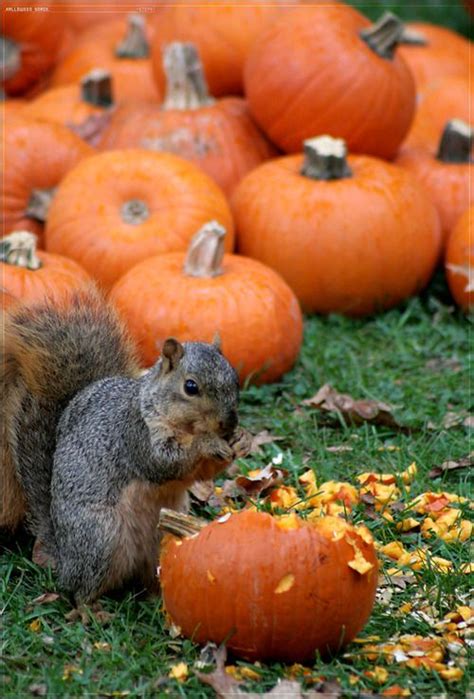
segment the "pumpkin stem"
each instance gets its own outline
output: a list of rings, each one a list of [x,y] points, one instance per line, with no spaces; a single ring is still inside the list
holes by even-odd
[[[16,231],[0,239],[0,261],[12,265],[31,270],[36,270],[40,268],[42,264],[36,253],[37,239],[36,235],[28,231]]]
[[[346,178],[352,176],[352,172],[346,160],[347,148],[344,140],[325,135],[305,140],[303,143],[304,153],[304,160],[301,171],[302,175],[309,178],[319,180],[336,180]]]
[[[442,134],[436,158],[444,163],[467,163],[471,162],[471,152],[474,142],[474,129],[465,122],[459,119],[454,119],[447,122]]]
[[[133,59],[148,58],[150,54],[150,48],[145,31],[145,21],[143,16],[136,13],[128,14],[127,21],[127,31],[125,36],[121,42],[115,46],[115,56],[118,58],[128,58]]]
[[[224,245],[226,230],[222,225],[215,221],[210,221],[202,226],[192,239],[187,252],[184,265],[184,273],[189,276],[198,277],[214,277],[222,274],[222,261],[224,254]]]
[[[163,57],[163,66],[166,77],[166,93],[162,106],[163,110],[179,110],[198,109],[213,104],[214,100],[209,94],[203,68],[197,48],[192,43],[173,42],[165,47]]]
[[[21,58],[21,50],[19,44],[8,36],[0,36],[0,66],[3,80],[7,80],[15,76],[20,69],[22,61]]]
[[[169,533],[179,537],[185,537],[192,536],[200,532],[204,527],[208,525],[207,521],[188,514],[179,512],[163,507],[160,511],[158,527],[161,531]]]
[[[46,222],[49,209],[56,190],[56,188],[51,188],[47,189],[32,189],[30,196],[25,212],[26,216],[42,223]]]
[[[149,208],[143,200],[133,199],[124,203],[121,208],[121,214],[122,220],[126,223],[134,225],[139,225],[148,219],[150,214]]]
[[[369,47],[377,53],[380,57],[388,59],[393,58],[395,51],[403,36],[404,28],[402,21],[397,16],[390,12],[385,12],[377,22],[360,32],[360,37],[366,42]]]
[[[81,97],[83,101],[98,107],[110,107],[113,103],[111,75],[106,71],[100,68],[96,68],[92,70],[81,79]]]
[[[427,46],[429,42],[424,34],[415,30],[408,28],[404,25],[402,34],[400,40],[399,44],[418,46]]]

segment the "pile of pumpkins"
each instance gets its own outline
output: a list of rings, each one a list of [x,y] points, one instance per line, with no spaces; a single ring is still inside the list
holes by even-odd
[[[1,248],[3,307],[48,296],[60,298],[92,277],[107,293],[138,343],[144,366],[154,363],[165,337],[211,341],[218,329],[225,352],[242,377],[259,382],[276,380],[293,365],[302,341],[302,312],[362,316],[390,308],[425,288],[438,264],[444,264],[454,301],[467,310],[474,302],[473,245],[469,239],[472,129],[468,119],[474,113],[469,82],[470,41],[448,29],[423,23],[404,24],[389,12],[374,23],[346,3],[267,2],[163,6],[148,14],[105,11],[74,12],[74,2],[48,3],[49,12],[4,12],[4,212]]]

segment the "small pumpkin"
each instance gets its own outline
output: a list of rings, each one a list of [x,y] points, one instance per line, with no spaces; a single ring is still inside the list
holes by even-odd
[[[245,89],[251,112],[259,125],[273,142],[286,152],[299,152],[305,139],[321,132],[345,139],[351,151],[387,158],[394,157],[409,128],[415,109],[415,86],[410,70],[398,54],[397,46],[404,27],[394,15],[387,13],[375,25],[352,7],[337,3],[313,7],[299,7],[274,21],[254,42],[245,67]]]
[[[340,517],[327,516],[307,522],[294,514],[279,517],[253,510],[245,510],[213,522],[204,527],[189,525],[189,517],[162,510],[159,527],[163,530],[186,535],[181,539],[167,534],[163,544],[160,559],[160,581],[166,612],[185,637],[199,643],[223,643],[236,655],[251,661],[307,662],[313,660],[317,650],[325,656],[339,651],[359,633],[369,618],[375,599],[378,565],[372,537],[364,526],[354,527]]]
[[[41,241],[49,207],[56,188],[67,172],[83,159],[94,153],[93,149],[65,127],[57,124],[39,122],[23,117],[23,110],[20,115],[8,116],[4,131],[3,154],[4,173],[3,178],[3,203],[2,236],[12,231],[25,229],[37,234]]]
[[[418,89],[443,77],[461,76],[467,79],[469,74],[471,46],[469,40],[452,30],[445,27],[423,22],[405,23],[405,25],[399,49],[399,54],[411,69]]]
[[[452,295],[457,304],[467,311],[474,309],[474,241],[473,236],[474,206],[471,205],[461,216],[452,231],[448,240],[445,258],[445,265],[448,284]]]
[[[451,120],[445,127],[436,153],[420,148],[416,149],[406,148],[402,150],[395,163],[411,171],[423,185],[436,205],[440,217],[444,242],[445,243],[454,225],[461,215],[469,205],[472,188],[472,165],[471,152],[474,139],[474,130],[467,124],[460,120]]]
[[[344,141],[325,136],[305,141],[305,155],[287,156],[264,163],[247,175],[237,187],[232,200],[238,234],[239,253],[259,260],[279,272],[296,294],[305,310],[320,313],[340,312],[350,315],[364,315],[391,307],[420,290],[429,281],[440,253],[440,227],[437,212],[428,195],[412,174],[399,167],[375,158],[359,155],[347,155]]]
[[[67,258],[36,250],[36,236],[28,231],[16,231],[0,240],[0,264],[2,283],[2,308],[8,307],[19,302],[34,302],[47,298],[57,301],[65,299],[70,292],[92,282],[91,277],[75,262]]]
[[[35,11],[35,7],[42,4],[39,0],[33,0],[29,4],[32,11],[27,12],[2,10],[2,24],[1,49],[2,87],[7,95],[15,96],[23,94],[41,80],[54,65],[61,43],[63,28],[60,15],[53,12]]]
[[[56,87],[78,82],[92,70],[98,68],[107,72],[111,75],[114,87],[114,92],[117,102],[158,101],[162,93],[153,77],[149,57],[151,44],[153,40],[153,26],[151,22],[147,22],[144,14],[130,14],[121,18],[102,22],[80,35],[75,46],[56,67],[51,79],[51,84]]]
[[[301,346],[303,323],[298,301],[286,283],[272,270],[258,262],[238,255],[224,254],[225,229],[215,221],[203,226],[193,238],[186,254],[181,252],[164,254],[147,259],[135,266],[116,283],[110,292],[110,298],[122,316],[138,346],[144,365],[149,366],[156,362],[162,342],[170,335],[182,341],[198,341],[211,342],[217,331],[221,339],[224,354],[238,372],[242,381],[250,377],[257,383],[275,381],[292,367]]]
[[[102,136],[100,145],[102,149],[133,147],[141,147],[159,151],[171,152],[197,164],[219,184],[228,196],[242,176],[276,152],[252,121],[246,102],[240,98],[226,98],[215,100],[209,95],[204,74],[198,53],[194,45],[175,42],[165,47],[163,63],[167,78],[166,97],[161,107],[154,105],[126,105],[116,111]]]
[[[166,252],[184,250],[197,229],[207,221],[215,218],[223,222],[229,233],[226,245],[229,250],[233,247],[233,221],[227,200],[217,185],[196,166],[175,155],[138,149],[130,149],[100,153],[84,160],[68,173],[58,188],[50,209],[45,234],[46,250],[65,255],[77,261],[107,289],[129,269],[145,258]]]

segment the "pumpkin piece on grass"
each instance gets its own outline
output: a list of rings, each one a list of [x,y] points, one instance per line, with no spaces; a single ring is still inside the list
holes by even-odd
[[[304,140],[316,134],[327,133],[345,139],[351,151],[387,158],[394,157],[409,128],[415,109],[415,85],[409,68],[398,55],[397,46],[403,30],[401,21],[388,12],[374,26],[359,12],[349,6],[336,4],[299,9],[276,20],[254,43],[245,67],[246,96],[254,118],[271,140],[286,152],[299,152]]]
[[[3,178],[3,208],[2,235],[18,230],[26,229],[38,235],[40,244],[49,207],[56,188],[67,172],[80,161],[94,153],[93,149],[65,127],[58,124],[40,122],[17,115],[7,119],[4,131],[3,154],[4,173]]]
[[[433,203],[412,174],[396,166],[375,158],[359,155],[345,156],[346,148],[343,141],[326,136],[305,141],[305,155],[288,156],[264,163],[246,176],[236,189],[232,201],[238,235],[239,253],[259,260],[279,272],[296,294],[305,311],[321,313],[337,312],[358,316],[389,308],[421,290],[429,281],[440,253],[440,232],[439,219]]]
[[[114,108],[114,100],[112,90],[112,81],[109,73],[100,69],[94,69],[81,80],[80,84],[54,88],[46,91],[24,108],[23,114],[33,119],[60,124],[66,127],[92,145],[97,145],[103,130],[109,121]]]
[[[50,12],[31,11],[27,12],[5,11],[5,7],[2,11],[2,35],[0,39],[1,50],[2,86],[6,94],[14,96],[23,94],[41,80],[54,65],[61,43],[63,28],[60,15]],[[42,5],[38,0],[33,0],[29,4],[34,11],[36,5]]]
[[[49,213],[45,236],[47,250],[68,256],[77,261],[106,288],[111,287],[113,283],[133,266],[148,257],[166,252],[184,250],[197,229],[210,219],[220,220],[229,232],[225,247],[230,251],[233,246],[233,221],[227,200],[218,186],[196,166],[175,155],[138,149],[128,149],[101,153],[84,160],[65,177],[58,188]]]
[[[275,660],[285,662],[306,662],[313,659],[316,651],[326,655],[338,652],[356,636],[365,624],[373,607],[377,583],[378,563],[373,543],[366,542],[349,523],[337,517],[324,517],[308,522],[294,515],[288,523],[288,515],[280,518],[262,512],[248,510],[233,514],[225,521],[217,520],[203,527],[199,521],[193,533],[188,516],[162,509],[160,529],[167,531],[180,534],[180,520],[186,523],[181,532],[186,537],[180,540],[170,535],[165,537],[160,558],[160,579],[166,611],[185,636],[199,643],[224,643],[235,654],[248,660]]]
[[[150,101],[155,102],[159,101],[162,91],[153,78],[149,56],[151,43],[153,42],[153,24],[142,14],[130,14],[121,18],[103,22],[80,35],[76,45],[56,67],[51,80],[52,86],[63,86],[78,82],[93,69],[105,70],[111,75],[114,87],[114,93],[117,103]]]
[[[116,283],[110,293],[110,298],[123,318],[136,342],[144,364],[148,366],[155,362],[163,342],[170,335],[181,341],[198,341],[211,342],[217,332],[221,338],[223,353],[238,372],[241,380],[250,379],[257,383],[274,381],[291,368],[298,354],[302,339],[302,319],[298,301],[286,283],[274,271],[258,262],[238,255],[224,254],[225,228],[213,221],[204,225],[194,236],[186,253],[170,253],[145,260],[133,268]]]
[[[473,236],[474,206],[471,205],[462,215],[453,229],[448,240],[445,258],[445,263],[447,279],[451,293],[457,304],[467,311],[474,307],[474,240]]]
[[[17,231],[0,239],[0,257],[2,296],[2,310],[19,302],[34,302],[47,298],[57,301],[64,300],[71,291],[79,289],[92,282],[91,277],[75,262],[67,258],[36,250],[36,236],[28,231]]]
[[[417,88],[421,88],[425,85],[445,77],[460,76],[467,78],[469,74],[471,46],[469,40],[449,28],[422,22],[405,23],[399,50],[399,54],[411,69]]]
[[[176,42],[168,45],[164,51],[163,63],[167,79],[166,95],[162,105],[125,105],[117,110],[103,134],[100,145],[102,149],[133,147],[143,147],[151,150],[171,152],[197,164],[220,185],[228,196],[243,175],[277,153],[252,121],[246,102],[240,98],[227,98],[215,100],[209,95],[201,62],[196,49],[193,45]]]
[[[471,152],[474,139],[474,130],[467,124],[460,120],[451,120],[445,127],[436,153],[431,153],[424,149],[403,148],[394,163],[411,171],[423,185],[432,199],[439,213],[444,240],[445,244],[454,225],[470,203],[470,193],[472,189],[472,163]]]

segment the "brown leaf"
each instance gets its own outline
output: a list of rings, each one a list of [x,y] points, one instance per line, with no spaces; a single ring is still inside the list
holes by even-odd
[[[458,359],[454,357],[452,358],[434,357],[426,362],[425,367],[429,370],[435,372],[442,372],[446,370],[450,370],[454,373],[458,373],[461,369],[461,365]]]
[[[326,447],[326,451],[333,453],[352,452],[354,448],[348,445],[336,445],[334,446]]]
[[[471,468],[474,464],[474,452],[471,452],[470,454],[462,458],[457,461],[453,460],[449,460],[444,462],[439,466],[435,467],[429,471],[428,476],[433,479],[441,476],[444,472],[458,469],[467,468]]]
[[[283,440],[283,437],[279,437],[272,434],[267,430],[264,430],[253,436],[251,442],[250,453],[262,453],[263,450],[259,448],[262,445],[272,443]]]
[[[286,470],[276,467],[274,464],[270,463],[256,474],[251,476],[247,475],[247,476],[242,475],[237,477],[235,480],[236,485],[243,490],[250,496],[255,497],[269,488],[281,483],[288,474]]]
[[[302,404],[322,411],[339,413],[344,418],[351,422],[358,424],[365,422],[393,427],[400,429],[401,427],[391,413],[392,408],[388,404],[378,401],[366,399],[362,400],[357,400],[348,394],[341,394],[328,384],[324,384],[314,396],[302,402]]]
[[[46,696],[48,691],[47,684],[42,684],[37,683],[29,685],[28,689],[31,694],[35,696]]]
[[[472,429],[474,429],[474,416],[469,416],[464,419],[462,424],[466,427]]]
[[[188,490],[191,495],[197,500],[202,503],[207,503],[211,495],[214,494],[214,483],[211,479],[206,481],[198,481],[194,482],[192,486]]]
[[[34,605],[38,605],[47,604],[55,601],[60,598],[59,594],[51,592],[46,592],[34,599],[31,604]]]

